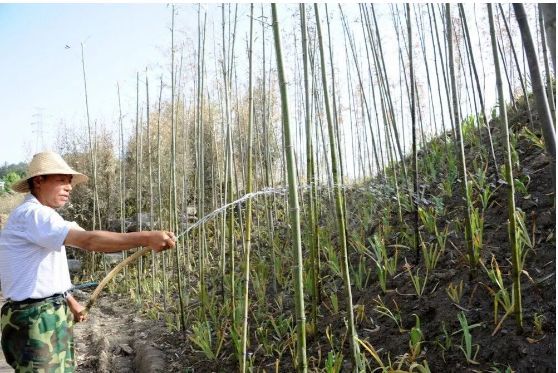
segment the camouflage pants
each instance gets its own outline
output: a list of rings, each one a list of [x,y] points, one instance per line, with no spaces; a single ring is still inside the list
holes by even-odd
[[[73,333],[73,316],[65,300],[60,299],[27,304],[16,304],[9,302],[4,305],[1,310],[1,323],[2,333],[1,344],[7,363],[14,368],[16,372],[40,372],[51,373],[74,372],[75,368]]]

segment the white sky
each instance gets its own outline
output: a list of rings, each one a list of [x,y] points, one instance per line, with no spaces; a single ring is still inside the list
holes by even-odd
[[[136,71],[144,72],[147,67],[156,70],[165,53],[161,48],[170,36],[169,28],[171,11],[166,5],[56,4],[0,4],[0,137],[0,164],[27,161],[34,153],[51,144],[61,120],[69,124],[85,122],[85,107],[80,42],[84,43],[89,102],[91,117],[100,121],[111,122],[117,106],[116,82],[120,82],[124,105],[134,89]],[[39,126],[31,124],[43,121],[44,142],[38,139]]]

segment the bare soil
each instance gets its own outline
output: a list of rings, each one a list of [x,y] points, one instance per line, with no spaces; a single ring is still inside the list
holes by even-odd
[[[104,294],[91,309],[86,321],[76,324],[74,330],[76,346],[77,371],[82,373],[113,372],[123,373],[130,372],[158,372],[181,371],[174,362],[177,355],[181,353],[180,343],[168,343],[175,339],[162,322],[149,319],[141,314],[140,308],[125,296],[112,295]],[[77,296],[81,302],[85,303],[88,297],[87,293],[77,292]]]

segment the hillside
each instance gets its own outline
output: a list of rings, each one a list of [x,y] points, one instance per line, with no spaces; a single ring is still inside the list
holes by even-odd
[[[494,180],[494,169],[479,159],[477,131],[469,131],[466,149],[467,165],[478,166],[486,171],[470,170],[474,183],[475,207],[479,207],[479,192],[490,191],[484,213],[481,256],[484,266],[472,277],[464,243],[463,228],[464,205],[458,177],[449,175],[442,166],[447,159],[437,159],[427,152],[421,156],[420,169],[426,170],[434,164],[438,167],[432,175],[421,173],[423,189],[421,207],[435,218],[438,235],[422,216],[421,237],[426,246],[432,249],[445,240],[445,245],[434,268],[427,271],[423,251],[417,266],[411,236],[413,216],[409,206],[403,206],[403,224],[398,220],[393,194],[378,180],[372,183],[346,188],[346,200],[351,242],[350,254],[354,305],[358,332],[369,369],[382,364],[386,367],[417,371],[419,365],[432,371],[555,372],[555,199],[548,159],[541,147],[539,129],[527,122],[524,108],[517,111],[510,108],[510,124],[516,144],[517,164],[515,168],[517,208],[524,212],[524,227],[533,247],[524,246],[524,271],[521,278],[524,328],[517,333],[513,314],[505,315],[506,296],[511,297],[511,267],[507,228],[507,199],[503,182]],[[92,372],[109,363],[129,359],[143,352],[121,347],[123,335],[129,340],[125,346],[151,341],[150,347],[166,366],[185,371],[227,371],[236,369],[235,351],[226,332],[210,328],[204,335],[198,321],[201,316],[195,300],[189,310],[187,340],[180,332],[165,328],[162,320],[145,322],[145,318],[156,318],[158,306],[153,303],[140,319],[136,307],[113,307],[113,311],[128,322],[128,326],[115,331],[110,324],[100,321],[111,315],[102,313],[112,304],[122,303],[121,297],[107,296],[102,307],[93,313],[89,322],[78,327],[78,335],[86,341],[79,349],[82,354],[80,372]],[[322,302],[318,310],[317,330],[307,329],[307,344],[311,370],[347,371],[350,367],[342,285],[334,253],[335,233],[330,240],[324,232],[334,230],[332,216],[327,215],[329,200],[324,192],[322,202]],[[292,304],[289,287],[274,295],[269,282],[262,287],[257,283],[252,286],[250,297],[254,300],[250,351],[255,371],[293,371]],[[384,269],[391,267],[394,272],[385,274],[385,292],[379,281],[377,249],[385,248]],[[504,161],[498,124],[493,120],[496,155],[499,165]],[[255,233],[256,263],[270,243]],[[278,223],[277,228],[282,247],[288,247],[289,232]],[[100,344],[89,339],[91,325],[107,341]],[[436,138],[425,148],[432,149],[442,146],[442,138]],[[502,288],[488,274],[501,272]],[[263,323],[258,315],[262,306],[269,313]],[[216,302],[210,315],[223,314]],[[254,278],[262,274],[255,263]],[[453,178],[450,195],[446,181]],[[260,320],[259,326],[253,325],[253,317]],[[496,310],[494,304],[496,298],[501,300]],[[307,297],[307,313],[311,306]]]

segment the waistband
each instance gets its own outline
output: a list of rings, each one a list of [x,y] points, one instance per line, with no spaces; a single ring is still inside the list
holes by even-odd
[[[29,298],[19,301],[15,301],[8,299],[6,304],[10,303],[8,304],[15,306],[20,306],[38,303],[47,302],[53,302],[61,300],[65,300],[65,299],[69,293],[70,292],[66,291],[62,293],[57,293],[52,295],[48,297],[40,298]]]

